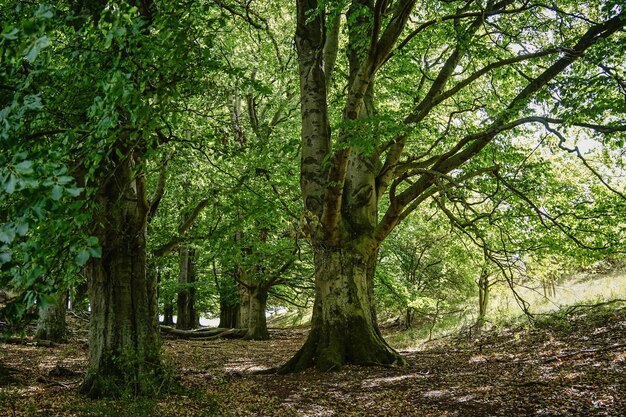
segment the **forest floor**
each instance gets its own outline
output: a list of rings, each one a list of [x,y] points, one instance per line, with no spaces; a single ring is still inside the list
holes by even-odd
[[[253,372],[281,365],[302,346],[307,329],[273,329],[269,341],[220,340],[198,341],[166,339],[164,343],[165,355],[175,373],[181,388],[160,398],[137,400],[88,400],[75,393],[86,364],[85,328],[74,328],[72,343],[44,347],[33,343],[0,345],[0,416],[7,416],[281,416],[470,416],[626,416],[626,302],[603,307],[589,308],[580,306],[559,314],[541,318],[534,327],[522,326],[471,335],[463,334],[429,343],[419,349],[401,352],[409,362],[408,366],[392,368],[347,366],[341,372],[321,373],[313,370],[291,375],[257,374]]]

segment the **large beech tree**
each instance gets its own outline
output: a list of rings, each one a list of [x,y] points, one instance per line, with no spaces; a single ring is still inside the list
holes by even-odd
[[[146,185],[146,161],[169,140],[180,100],[192,98],[197,88],[218,65],[209,51],[212,5],[197,3],[184,9],[176,2],[141,0],[120,1],[78,0],[69,2],[51,1],[49,5],[0,6],[13,10],[0,42],[3,56],[8,57],[7,70],[2,72],[2,178],[5,184],[5,158],[9,158],[7,169],[14,173],[0,196],[0,206],[12,209],[11,218],[24,218],[21,226],[1,216],[0,278],[19,290],[19,296],[9,313],[27,311],[32,304],[45,302],[45,293],[62,286],[58,281],[79,267],[87,267],[91,313],[88,367],[81,390],[91,396],[146,395],[160,390],[163,380],[156,306],[156,275],[146,273],[146,226],[157,199],[149,198]]]
[[[542,126],[551,134],[567,127],[577,127],[590,135],[623,132],[623,76],[625,11],[615,2],[587,2],[479,1],[356,0],[348,2],[297,0],[296,45],[298,54],[302,125],[301,187],[315,259],[316,297],[310,334],[302,349],[280,370],[286,372],[315,366],[324,371],[340,369],[344,364],[398,364],[404,361],[383,339],[378,329],[372,298],[372,279],[379,246],[395,226],[424,202],[475,177],[497,178],[505,188],[513,183],[516,175],[498,164],[498,156],[513,136],[532,124]],[[605,91],[590,94],[580,82],[601,72]],[[576,96],[589,110],[575,113]],[[591,99],[604,102],[599,110],[587,104]],[[334,69],[345,56],[348,68]]]

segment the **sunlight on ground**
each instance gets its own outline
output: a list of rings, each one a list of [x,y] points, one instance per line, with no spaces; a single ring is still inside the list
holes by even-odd
[[[387,385],[395,383],[399,381],[410,379],[412,380],[417,379],[421,379],[430,377],[431,375],[427,373],[414,373],[398,376],[390,377],[374,378],[365,380],[361,385],[362,388],[373,388],[378,387],[382,385]]]

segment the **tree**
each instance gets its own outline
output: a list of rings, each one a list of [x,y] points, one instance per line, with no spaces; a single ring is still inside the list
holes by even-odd
[[[395,232],[381,246],[375,280],[375,291],[376,305],[388,314],[399,314],[404,318],[399,321],[408,329],[429,322],[433,329],[438,319],[453,314],[459,315],[465,312],[464,306],[469,295],[474,292],[474,279],[479,270],[473,261],[478,251],[465,236],[460,236],[442,211],[435,206],[417,212],[396,228]],[[433,314],[433,310],[438,310],[438,314]]]
[[[190,97],[209,69],[219,66],[209,52],[211,38],[203,35],[212,28],[210,7],[196,3],[194,13],[182,13],[174,2],[124,1],[114,4],[109,2],[75,1],[69,9],[64,1],[55,7],[40,6],[31,19],[20,6],[2,41],[13,66],[3,75],[12,87],[7,94],[15,105],[3,108],[3,118],[10,127],[2,130],[3,147],[14,162],[9,167],[20,167],[20,178],[9,176],[2,195],[19,204],[11,205],[26,220],[23,226],[3,220],[2,230],[19,230],[20,240],[3,238],[2,254],[3,271],[7,268],[14,277],[19,270],[26,271],[20,295],[26,302],[19,308],[24,312],[51,288],[45,276],[58,277],[55,253],[61,253],[60,271],[69,255],[74,256],[78,267],[87,265],[91,311],[89,365],[81,390],[92,396],[138,395],[154,393],[160,389],[163,376],[158,329],[156,325],[156,276],[146,274],[146,227],[151,208],[146,189],[146,161],[156,149],[168,141],[167,128],[175,118],[179,98]],[[39,249],[43,261],[31,266],[33,249]],[[28,51],[28,68],[23,72],[25,44]],[[30,227],[34,218],[41,227]],[[206,12],[199,26],[200,10]],[[30,143],[17,138],[30,137]],[[36,198],[36,191],[47,192]]]
[[[559,90],[575,98],[580,79],[603,66],[603,61],[623,62],[623,44],[624,10],[612,2],[586,2],[582,10],[580,3],[539,4],[511,1],[430,2],[354,0],[347,5],[345,29],[348,39],[338,43],[337,15],[343,12],[343,4],[297,0],[296,37],[300,79],[302,129],[301,188],[313,246],[316,274],[316,296],[311,331],[304,346],[281,370],[286,372],[315,366],[322,370],[336,370],[346,363],[367,364],[403,363],[402,358],[384,341],[377,328],[372,296],[372,279],[379,246],[395,227],[426,200],[448,189],[459,188],[469,179],[496,176],[504,183],[515,176],[504,167],[494,166],[490,157],[506,146],[513,134],[522,132],[528,124],[537,123],[551,133],[553,126],[577,126],[594,134],[605,133],[610,137],[625,129],[620,122],[625,108],[619,97],[621,75],[604,70],[611,92],[599,94],[606,104],[602,109],[576,114],[557,106],[573,107],[559,98]],[[329,99],[329,86],[344,73],[339,87],[346,89],[340,110]],[[339,44],[347,56],[347,70],[333,72]],[[536,37],[538,30],[551,36]],[[422,23],[408,23],[411,16]],[[387,95],[388,102],[376,98]]]
[[[51,297],[45,305],[39,306],[39,315],[35,337],[41,340],[48,340],[54,342],[66,342],[66,327],[67,292],[59,292]]]

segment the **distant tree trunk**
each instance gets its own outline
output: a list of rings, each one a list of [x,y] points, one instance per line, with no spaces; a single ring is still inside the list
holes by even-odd
[[[239,307],[237,317],[237,328],[248,328],[249,323],[250,319],[250,294],[248,288],[243,285],[238,283],[237,285],[239,298]]]
[[[405,322],[405,329],[408,329],[412,328],[415,315],[415,309],[412,307],[407,307],[406,309]]]
[[[269,339],[269,333],[267,328],[266,311],[266,307],[268,296],[268,288],[261,284],[259,284],[249,289],[249,319],[247,328],[247,332],[244,338],[251,340],[265,340]]]
[[[178,329],[187,330],[197,327],[198,320],[195,309],[195,289],[194,285],[195,281],[195,249],[184,246],[179,248],[180,266],[179,283],[183,288],[178,292],[177,305],[177,319],[176,326]]]
[[[241,275],[242,271],[237,268],[233,268],[230,273],[225,274],[223,279],[219,281],[215,264],[214,271],[215,281],[218,288],[220,299],[220,328],[247,328],[249,313],[249,296],[246,288],[237,281],[242,279]]]
[[[39,309],[39,316],[35,338],[41,340],[48,340],[59,343],[66,341],[66,327],[67,292],[60,292],[62,293],[55,294],[51,303],[44,306]]]
[[[173,317],[174,315],[174,308],[172,299],[168,299],[163,301],[163,320],[161,324],[168,326],[174,325]],[[163,298],[160,290],[160,284],[162,276],[162,270],[155,265],[151,265],[149,264],[147,273],[150,274],[152,273],[156,275],[157,287],[157,301]],[[169,278],[169,271],[166,276]],[[158,322],[158,315],[157,320]]]
[[[479,311],[478,315],[477,324],[480,328],[485,322],[488,305],[490,288],[490,283],[489,279],[490,275],[487,270],[483,269],[479,278],[478,284],[479,294]]]
[[[174,313],[174,307],[172,302],[170,301],[166,301],[164,305],[164,316],[162,324],[169,326],[172,326],[174,323],[173,319]]]
[[[76,287],[74,296],[71,300],[71,310],[75,312],[86,312],[88,309],[88,282],[83,282]]]
[[[551,270],[547,275],[542,281],[544,296],[546,298],[552,298],[556,296],[556,290],[557,272]]]
[[[235,328],[239,327],[237,321],[239,314],[239,308],[240,308],[238,303],[233,303],[232,300],[224,299],[220,297],[220,319],[218,327],[223,328]]]
[[[96,231],[102,250],[102,258],[91,258],[89,265],[89,291],[91,310],[89,349],[89,363],[81,391],[92,397],[153,394],[161,385],[162,369],[159,334],[157,324],[156,279],[148,279],[146,272],[146,223],[148,208],[146,199],[145,178],[136,172],[134,158],[128,156],[112,165],[116,168],[107,175],[96,197],[99,208],[95,218]]]

